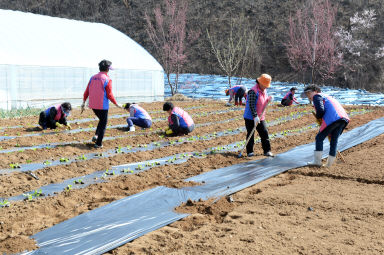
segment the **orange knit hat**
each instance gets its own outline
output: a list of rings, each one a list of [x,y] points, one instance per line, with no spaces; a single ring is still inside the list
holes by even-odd
[[[272,78],[271,77],[269,74],[262,74],[261,76],[257,78],[258,83],[266,88],[269,88],[271,83]]]

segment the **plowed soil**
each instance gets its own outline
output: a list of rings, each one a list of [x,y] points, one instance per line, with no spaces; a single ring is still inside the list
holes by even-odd
[[[193,202],[192,206],[181,205],[176,211],[189,212],[191,216],[150,233],[111,251],[107,254],[324,254],[384,254],[384,167],[383,160],[384,146],[383,135],[341,153],[347,162],[337,161],[332,168],[312,168],[304,167],[292,170],[232,195],[232,203],[225,197],[214,203],[210,201]],[[107,158],[94,159],[53,166],[48,165],[34,172],[39,180],[18,171],[8,174],[3,173],[13,164],[24,164],[56,160],[63,157],[74,158],[93,152],[103,152],[120,147],[133,146],[160,141],[175,141],[176,137],[163,137],[159,129],[166,126],[166,120],[156,121],[152,130],[128,132],[123,128],[111,128],[106,131],[106,137],[123,136],[103,142],[103,149],[93,149],[86,145],[95,131],[84,131],[71,134],[59,133],[29,137],[25,135],[44,133],[32,127],[38,122],[38,117],[26,117],[20,119],[0,120],[0,128],[20,125],[24,127],[3,130],[0,135],[19,136],[15,139],[0,142],[1,150],[20,147],[61,142],[66,144],[55,148],[29,149],[8,153],[0,153],[0,197],[5,198],[22,194],[48,184],[59,183],[64,180],[107,169],[117,165],[159,158],[183,152],[195,152],[244,140],[245,133],[217,137],[209,140],[188,142],[142,152],[120,154]],[[83,188],[60,192],[54,196],[25,201],[12,202],[10,207],[0,208],[0,252],[10,254],[37,248],[35,242],[28,237],[61,222],[124,197],[159,186],[180,187],[197,184],[187,183],[183,179],[215,169],[251,160],[263,158],[260,144],[255,144],[255,157],[237,159],[237,153],[227,153],[208,155],[203,159],[193,158],[182,164],[156,167],[140,173],[121,175],[108,179],[108,182],[95,184]],[[205,100],[173,102],[183,108],[198,107],[187,111],[192,114],[196,124],[206,124],[196,128],[190,135],[182,137],[201,136],[244,126],[241,109],[233,109],[225,113],[217,112],[230,109],[222,102]],[[268,110],[266,119],[270,121],[299,112],[305,113],[302,117],[269,127],[269,134],[306,127],[314,122],[311,105],[294,106],[283,109],[273,104]],[[302,144],[313,142],[319,129],[315,128],[301,133],[294,132],[288,136],[271,140],[273,153],[281,153]],[[353,112],[347,131],[384,116],[384,107],[346,106],[347,111]],[[147,111],[157,111],[151,115],[154,119],[167,117],[162,111],[162,102],[142,104]],[[95,118],[89,109],[82,116],[76,108],[69,119]],[[73,129],[96,127],[97,121],[72,124]],[[125,118],[109,119],[109,125],[126,124]],[[111,107],[109,115],[126,114],[123,110]],[[68,144],[72,141],[79,141],[75,144]]]

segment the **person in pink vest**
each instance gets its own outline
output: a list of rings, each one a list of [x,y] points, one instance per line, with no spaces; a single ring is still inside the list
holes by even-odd
[[[144,129],[145,128],[150,128],[152,124],[152,119],[151,117],[146,110],[145,110],[140,106],[139,105],[134,103],[130,104],[131,103],[125,103],[127,104],[123,105],[124,109],[130,112],[130,117],[127,118],[128,127],[128,131],[135,131],[135,129],[134,125],[138,126]]]
[[[95,136],[91,139],[95,143],[94,148],[102,148],[102,142],[105,132],[107,124],[108,118],[109,100],[117,107],[121,108],[116,101],[112,92],[112,81],[108,75],[109,70],[112,70],[111,65],[113,64],[107,60],[102,60],[99,64],[99,73],[92,76],[88,84],[83,96],[82,111],[84,110],[86,100],[89,96],[89,108],[91,108],[99,120],[95,134]]]
[[[235,103],[236,106],[241,105],[242,105],[242,98],[245,97],[246,99],[246,92],[247,90],[245,86],[241,85],[237,85],[230,88],[231,89],[226,89],[225,92],[227,97],[229,95],[230,97],[227,103],[227,105],[230,105],[232,100],[234,99]]]
[[[71,129],[71,127],[67,122],[66,118],[70,115],[70,111],[72,110],[71,104],[68,102],[63,102],[65,103],[55,105],[50,107],[44,111],[41,112],[39,118],[39,124],[42,128],[44,130],[48,128],[52,129],[56,129],[56,127],[60,127],[61,125],[65,125],[69,129]]]
[[[296,104],[300,104],[299,103],[294,95],[295,95],[295,91],[298,89],[296,87],[292,87],[289,92],[285,95],[281,102],[281,105],[286,106],[291,106],[293,103],[294,101]]]
[[[316,136],[316,142],[314,154],[314,161],[307,164],[314,166],[322,166],[321,162],[323,151],[323,143],[324,139],[328,136],[330,137],[330,148],[328,157],[327,162],[324,166],[331,167],[335,160],[336,156],[338,139],[341,134],[350,121],[349,116],[339,102],[335,99],[325,94],[321,93],[320,87],[316,85],[309,85],[304,89],[304,93],[313,104],[314,105],[316,118],[321,120],[321,123],[319,132]]]
[[[193,131],[194,129],[194,123],[192,119],[189,114],[182,109],[178,107],[174,107],[174,105],[170,102],[166,102],[163,106],[163,111],[167,111],[169,114],[168,120],[169,124],[169,128],[170,129],[166,130],[166,134],[171,135],[171,134],[178,135],[182,135],[187,134]]]
[[[256,79],[256,83],[248,92],[244,114],[245,125],[247,130],[247,139],[251,134],[254,127],[256,126],[256,129],[261,139],[261,143],[263,150],[265,156],[270,157],[274,156],[272,152],[271,153],[271,148],[267,126],[265,119],[265,111],[267,104],[273,100],[273,96],[268,96],[267,92],[267,88],[269,88],[272,80],[271,76],[267,74],[263,74]],[[248,157],[254,156],[254,135],[253,133],[246,147]]]

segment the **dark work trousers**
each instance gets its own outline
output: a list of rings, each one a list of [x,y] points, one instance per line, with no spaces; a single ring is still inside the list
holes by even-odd
[[[240,87],[235,95],[235,103],[237,102],[241,103],[239,102],[242,102],[242,98],[244,97],[245,93],[245,89],[244,87]]]
[[[330,148],[329,155],[332,156],[336,156],[337,147],[338,139],[344,129],[348,123],[345,120],[341,119],[337,121],[326,127],[323,131],[319,132],[316,136],[316,151],[323,151],[323,143],[324,139],[328,136],[330,136]]]
[[[128,127],[130,127],[134,125],[138,126],[142,128],[147,128],[151,127],[152,123],[151,120],[147,119],[145,119],[134,117],[128,117],[127,119]]]
[[[171,128],[174,134],[174,136],[182,135],[186,135],[190,133],[194,130],[195,125],[193,123],[191,126],[184,128],[180,126],[176,127],[172,126],[174,127]]]
[[[256,130],[261,138],[261,142],[264,154],[272,150],[271,149],[268,131],[267,129],[267,125],[265,120],[263,120],[257,125]],[[245,120],[245,124],[247,131],[247,138],[248,138],[251,132],[254,127],[254,120],[247,119],[243,119]],[[254,136],[253,134],[249,141],[246,148],[247,150],[247,154],[251,153],[253,152],[254,144]]]
[[[95,114],[98,118],[99,120],[95,134],[98,136],[96,143],[96,144],[100,146],[102,145],[102,141],[104,136],[107,124],[108,118],[108,110],[92,109]]]
[[[292,105],[292,101],[294,101],[289,98],[285,98],[287,99],[282,99],[281,104],[284,106],[288,106]]]

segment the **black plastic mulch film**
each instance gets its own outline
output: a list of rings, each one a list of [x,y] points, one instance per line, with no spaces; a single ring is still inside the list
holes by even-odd
[[[288,170],[306,165],[313,158],[314,142],[296,147],[289,151],[277,155],[273,158],[268,158],[239,164],[212,171],[185,180],[205,183],[200,186],[188,187],[177,189],[160,186],[144,192],[115,201],[107,205],[77,216],[38,233],[32,236],[37,242],[39,249],[34,251],[22,253],[23,254],[102,254],[137,238],[151,231],[155,230],[189,215],[174,212],[174,208],[190,199],[194,200],[214,198],[231,194]],[[380,118],[343,134],[339,140],[338,149],[342,151],[380,135],[384,133],[384,118]],[[324,149],[323,158],[328,155],[329,143],[324,142]]]

